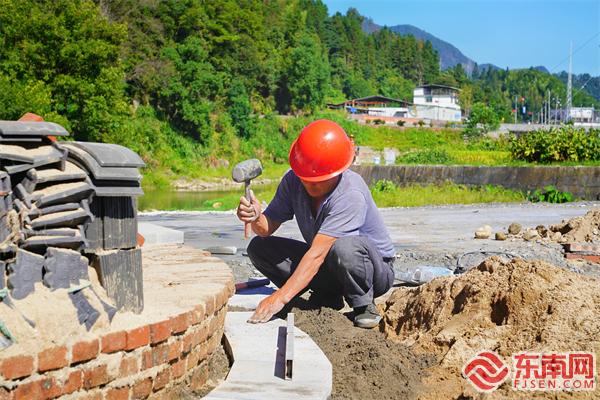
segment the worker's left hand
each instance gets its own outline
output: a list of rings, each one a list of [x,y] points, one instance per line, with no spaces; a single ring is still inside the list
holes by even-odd
[[[275,314],[282,310],[285,304],[278,290],[268,297],[262,300],[259,304],[254,313],[247,322],[252,323],[261,323],[268,322],[273,316]]]

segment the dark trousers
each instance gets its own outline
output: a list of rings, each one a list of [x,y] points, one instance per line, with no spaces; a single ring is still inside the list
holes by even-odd
[[[365,236],[349,236],[336,239],[324,262],[308,287],[318,294],[327,296],[334,295],[343,295],[350,306],[359,307],[367,305],[390,289],[394,281],[393,261],[384,261],[375,244]],[[247,248],[248,255],[254,266],[278,287],[282,287],[296,269],[300,261],[309,248],[308,243],[281,237],[253,237]]]

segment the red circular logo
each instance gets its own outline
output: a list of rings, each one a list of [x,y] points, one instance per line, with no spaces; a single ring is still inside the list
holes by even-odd
[[[482,351],[465,364],[462,371],[463,376],[479,391],[484,392],[490,392],[496,389],[508,378],[509,372],[509,368],[496,353],[489,351]]]

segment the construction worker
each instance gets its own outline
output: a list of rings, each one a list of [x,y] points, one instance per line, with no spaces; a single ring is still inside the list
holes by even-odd
[[[296,296],[308,288],[323,298],[343,297],[354,310],[354,325],[368,329],[377,326],[381,318],[373,300],[389,290],[394,280],[393,264],[394,248],[382,218],[363,179],[356,173],[348,169],[354,158],[354,145],[340,126],[330,120],[318,120],[306,126],[292,145],[289,154],[291,169],[283,177],[269,206],[262,212],[260,201],[252,193],[251,202],[242,196],[237,212],[238,218],[251,224],[252,230],[258,235],[248,244],[247,253],[254,266],[280,289],[261,301],[248,322],[266,322]],[[282,223],[295,217],[305,242],[272,235]]]

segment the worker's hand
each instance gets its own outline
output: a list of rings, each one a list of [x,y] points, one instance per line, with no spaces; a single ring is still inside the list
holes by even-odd
[[[247,322],[252,323],[262,323],[267,322],[277,313],[282,310],[285,304],[278,290],[268,297],[262,300],[259,304],[254,313]]]
[[[245,196],[240,197],[240,203],[237,209],[237,216],[241,221],[249,223],[254,221],[260,217],[261,213],[261,205],[258,199],[254,195],[253,191],[251,189],[250,194],[251,198],[251,202],[247,200]]]

